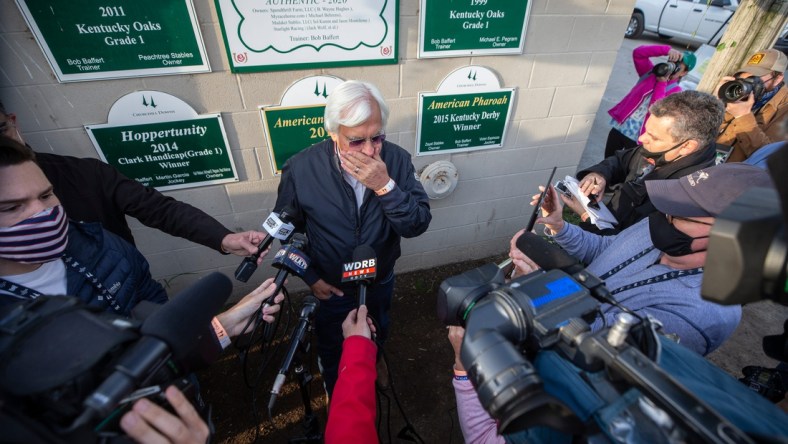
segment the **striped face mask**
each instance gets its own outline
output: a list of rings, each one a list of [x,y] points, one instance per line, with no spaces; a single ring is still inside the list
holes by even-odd
[[[42,211],[10,227],[0,228],[0,258],[6,259],[15,262],[33,264],[45,263],[61,258],[68,242],[67,229],[67,217],[61,204]]]

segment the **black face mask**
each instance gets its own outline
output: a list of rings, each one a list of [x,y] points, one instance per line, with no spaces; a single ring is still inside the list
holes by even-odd
[[[655,247],[661,251],[673,257],[688,255],[703,250],[693,251],[691,245],[694,239],[708,238],[709,236],[692,237],[681,231],[668,221],[664,213],[654,212],[649,215],[649,227],[651,240]]]
[[[660,167],[665,165],[670,162],[665,159],[665,155],[670,152],[678,148],[682,145],[688,141],[686,140],[675,145],[671,148],[665,151],[654,153],[647,150],[645,148],[642,144],[640,147],[639,152],[642,157],[655,160],[655,166]],[[673,160],[677,160],[677,158]]]

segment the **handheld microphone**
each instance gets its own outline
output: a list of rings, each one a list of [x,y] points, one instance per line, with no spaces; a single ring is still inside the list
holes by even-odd
[[[319,301],[314,295],[307,295],[303,301],[299,319],[299,323],[294,330],[293,333],[290,346],[278,374],[277,375],[271,391],[271,396],[268,406],[269,411],[272,410],[276,400],[281,390],[294,357],[299,345],[303,339],[307,329],[312,320],[319,305]]]
[[[373,282],[376,275],[376,252],[369,246],[365,244],[356,247],[353,252],[352,262],[342,264],[343,272],[341,282],[352,282],[354,281],[358,283],[358,296],[359,306],[366,305],[366,292],[367,286]]]
[[[295,228],[291,222],[294,218],[293,215],[297,212],[289,205],[284,207],[280,214],[272,212],[265,221],[261,225],[267,234],[258,246],[256,252],[246,257],[235,271],[235,279],[242,282],[247,282],[256,269],[260,255],[269,247],[275,238],[285,242],[292,234]]]
[[[127,396],[152,376],[172,358],[177,362],[187,357],[193,350],[201,335],[210,329],[211,320],[221,309],[232,291],[232,282],[224,275],[215,271],[203,278],[168,301],[146,319],[141,326],[142,338],[120,357],[113,373],[83,402],[87,409],[80,419],[89,420],[93,415],[106,416]]]
[[[307,247],[308,243],[306,235],[301,233],[294,233],[290,242],[278,251],[273,259],[272,266],[279,269],[274,280],[274,290],[272,294],[274,297],[281,289],[288,275],[292,273],[302,278],[311,261],[309,257],[303,252]],[[274,332],[274,328],[273,324],[266,324],[264,330],[264,336],[266,341],[270,340]],[[267,301],[264,306],[271,306]]]

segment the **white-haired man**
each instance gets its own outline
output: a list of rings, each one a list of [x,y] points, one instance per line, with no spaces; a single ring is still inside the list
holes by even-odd
[[[355,284],[342,283],[342,264],[352,261],[354,248],[366,244],[375,251],[377,262],[377,278],[367,291],[367,304],[370,316],[379,324],[377,337],[380,342],[386,338],[388,331],[388,315],[394,283],[393,267],[400,254],[400,239],[418,236],[427,230],[431,217],[428,197],[416,177],[410,154],[402,148],[386,140],[385,131],[389,109],[375,85],[358,81],[347,81],[334,88],[326,104],[324,124],[331,138],[308,148],[289,159],[283,168],[275,209],[280,210],[290,204],[296,212],[296,230],[305,232],[309,241],[309,255],[312,261],[303,279],[322,302],[316,316],[319,358],[327,391],[331,395],[335,383],[343,338],[341,325],[349,312],[357,306]]]

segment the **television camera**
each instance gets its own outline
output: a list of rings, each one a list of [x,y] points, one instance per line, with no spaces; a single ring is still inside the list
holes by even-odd
[[[586,271],[574,258],[535,234],[526,231],[518,240],[518,247],[543,269],[506,282],[504,270],[492,263],[446,279],[440,286],[437,304],[439,318],[447,325],[461,325],[466,331],[459,355],[484,409],[498,422],[498,433],[507,434],[543,425],[574,436],[599,437],[604,441],[621,442],[623,423],[628,438],[648,442],[751,442],[764,438],[750,436],[720,413],[702,397],[696,395],[675,378],[659,365],[661,353],[682,350],[660,335],[658,321],[643,317],[619,305],[610,295],[601,280]],[[723,304],[739,304],[767,297],[788,305],[786,297],[786,249],[778,196],[775,190],[756,188],[738,198],[717,220],[711,232],[702,293],[704,298]],[[545,389],[544,378],[549,378],[563,393],[585,393],[591,386],[594,396],[608,406],[622,407],[614,413],[593,416],[578,403],[567,403]],[[602,303],[616,305],[621,311],[613,326],[594,332],[590,327]],[[768,355],[785,362],[788,345],[785,334],[764,340]],[[787,177],[774,170],[788,164],[788,148],[783,148],[770,162],[773,177]],[[686,366],[712,365],[684,349]],[[782,182],[779,187],[784,209],[788,195]],[[567,367],[573,369],[561,377],[551,374]],[[766,412],[775,407],[765,404]]]
[[[100,313],[73,297],[59,296],[44,296],[0,307],[0,428],[3,432],[3,442],[130,442],[119,426],[120,418],[136,400],[145,397],[171,410],[164,396],[165,388],[172,384],[181,389],[207,424],[211,425],[208,408],[202,402],[190,372],[213,361],[222,350],[211,326],[211,318],[220,311],[232,290],[231,280],[219,273],[212,273],[178,294],[165,305],[142,302],[134,309],[134,316],[143,320],[128,319],[109,313]]]

